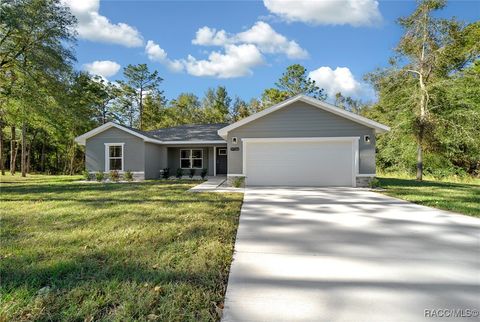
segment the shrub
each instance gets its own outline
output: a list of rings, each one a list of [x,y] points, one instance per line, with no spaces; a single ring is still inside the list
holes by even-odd
[[[368,184],[371,189],[375,188],[380,187],[380,181],[376,178],[372,178],[372,180],[370,180]]]
[[[233,187],[238,188],[242,187],[244,184],[245,178],[243,177],[234,177],[231,182]]]
[[[202,179],[205,179],[206,175],[207,177],[208,170],[209,169],[206,168],[202,169],[201,174],[200,174]]]
[[[125,180],[130,182],[133,181],[133,172],[131,170],[127,170],[124,174],[124,178]]]
[[[117,182],[120,180],[120,175],[118,171],[116,170],[112,170],[111,172],[110,170],[110,174],[109,176],[112,181]]]
[[[162,172],[162,178],[164,179],[168,179],[170,176],[170,169],[168,168],[164,168]]]
[[[181,179],[183,175],[183,169],[179,168],[176,170],[176,177],[177,179]]]
[[[89,181],[91,179],[90,174],[88,171],[84,170],[82,173],[83,178],[87,181]]]
[[[100,182],[104,180],[105,176],[103,172],[101,171],[97,171],[95,175],[96,181]]]
[[[195,175],[196,171],[195,169],[190,169],[189,174],[189,178],[192,179],[193,179],[194,175]]]

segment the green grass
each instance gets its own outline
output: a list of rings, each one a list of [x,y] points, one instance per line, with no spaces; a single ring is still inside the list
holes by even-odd
[[[446,180],[441,181],[437,181],[430,178],[420,182],[410,178],[406,178],[404,175],[384,174],[378,177],[381,187],[387,190],[382,193],[395,197],[407,200],[419,204],[451,211],[480,218],[480,180],[472,178],[462,181],[456,178],[454,183]]]
[[[121,321],[144,320],[173,321],[218,321],[216,306],[222,305],[242,200],[242,194],[196,193],[185,192],[195,183],[181,181],[154,181],[121,184],[79,183],[80,177],[31,175],[26,179],[7,175],[1,178],[1,235],[0,262],[1,286],[0,320],[17,321]],[[49,291],[39,294],[39,290],[49,286]]]

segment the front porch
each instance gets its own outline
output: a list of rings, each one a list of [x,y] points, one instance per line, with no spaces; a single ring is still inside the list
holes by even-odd
[[[207,169],[207,176],[211,177],[224,176],[226,177],[227,171],[227,144],[219,145],[185,145],[167,146],[167,157],[168,155],[167,165],[171,175],[175,176],[179,168],[182,171],[184,176],[188,177],[191,171],[194,171],[194,176],[199,176],[203,169]]]

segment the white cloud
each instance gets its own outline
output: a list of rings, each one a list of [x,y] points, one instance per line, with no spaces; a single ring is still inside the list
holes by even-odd
[[[336,93],[340,92],[345,96],[371,98],[373,94],[371,89],[367,85],[356,80],[348,67],[338,67],[334,70],[329,67],[321,67],[310,72],[309,77],[314,80],[319,87],[325,89],[330,99],[334,98]]]
[[[114,75],[119,71],[121,66],[117,63],[113,61],[106,60],[104,61],[95,61],[91,63],[84,64],[83,67],[84,69],[92,74],[102,76],[100,77],[106,78],[105,79]]]
[[[70,7],[72,14],[77,18],[78,22],[77,29],[79,37],[85,39],[93,41],[111,43],[122,45],[128,47],[138,47],[143,45],[143,40],[141,35],[137,29],[124,23],[120,23],[114,24],[109,21],[108,18],[99,14],[99,0],[62,0],[64,4]]]
[[[235,34],[229,34],[224,30],[217,30],[206,26],[199,29],[196,33],[196,37],[192,41],[193,44],[207,46],[225,46],[231,44],[254,44],[262,53],[273,54],[285,54],[288,58],[295,59],[302,59],[308,57],[308,52],[299,46],[297,42],[293,41],[278,33],[267,23],[262,21],[258,21],[249,30]]]
[[[182,71],[184,67],[181,61],[175,60],[171,60],[166,56],[168,56],[165,50],[161,48],[158,44],[151,40],[149,40],[145,48],[145,51],[149,59],[163,64],[173,71],[177,72]]]
[[[263,0],[265,7],[272,13],[277,15],[288,22],[293,22],[298,21],[318,25],[339,25],[366,26],[373,25],[381,21],[381,15],[378,8],[378,0]]]
[[[192,40],[192,44],[198,45],[209,46],[222,46],[232,42],[227,34],[225,30],[221,30],[217,31],[217,30],[213,28],[209,28],[207,25],[197,30],[195,39]]]
[[[276,32],[270,25],[263,21],[259,21],[249,29],[236,35],[235,39],[239,42],[246,43],[256,44],[263,53],[284,53],[289,58],[295,59],[308,57],[307,51],[303,49],[293,40],[289,40],[284,36]]]
[[[236,34],[230,34],[223,30],[218,30],[205,26],[197,30],[195,37],[192,41],[192,44],[203,46],[211,46],[222,47],[222,50],[207,52],[208,56],[206,59],[199,59],[191,55],[184,59],[177,59],[173,60],[169,59],[166,51],[153,41],[149,40],[146,45],[145,51],[150,60],[158,62],[175,71],[185,71],[191,75],[200,77],[207,76],[221,78],[229,78],[240,77],[252,74],[252,69],[257,66],[264,64],[264,58],[263,53],[268,54],[283,54],[292,59],[299,59],[308,57],[308,52],[302,48],[295,42],[278,33],[267,23],[260,21],[253,25],[250,29]]]
[[[257,47],[251,44],[243,44],[239,45],[225,45],[225,53],[221,53],[215,51],[210,54],[207,60],[198,60],[189,54],[188,58],[183,63],[188,73],[195,76],[211,76],[221,78],[231,78],[249,75],[253,73],[251,69],[255,66],[263,64],[263,57]]]

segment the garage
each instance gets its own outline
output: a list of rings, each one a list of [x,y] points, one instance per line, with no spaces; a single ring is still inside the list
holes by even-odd
[[[355,175],[357,166],[358,150],[358,137],[318,138],[252,138],[244,139],[243,159],[244,171],[246,175],[246,184],[252,186],[262,185],[267,186],[350,186],[355,186]]]

